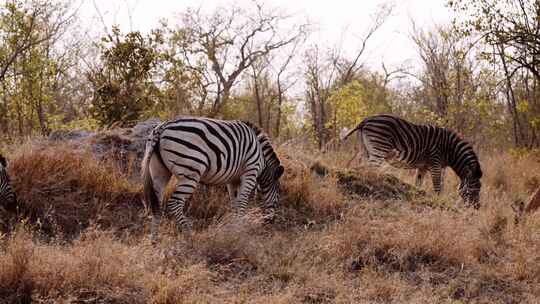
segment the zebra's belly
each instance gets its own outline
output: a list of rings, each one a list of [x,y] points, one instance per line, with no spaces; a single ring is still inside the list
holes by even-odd
[[[403,169],[412,169],[417,168],[417,167],[413,165],[406,162],[401,161],[397,160],[389,160],[391,161],[387,161],[391,166],[396,168]]]
[[[211,171],[207,172],[202,176],[201,177],[200,181],[202,184],[209,185],[224,185],[232,183],[239,183],[241,175],[236,171],[238,170],[235,170],[231,172],[225,172],[223,171],[219,172],[215,172]]]
[[[424,161],[408,161],[404,159],[403,155],[399,155],[396,151],[395,153],[390,153],[385,159],[387,163],[396,168],[403,169],[417,169],[422,168],[424,169],[429,167],[430,166],[428,162]]]

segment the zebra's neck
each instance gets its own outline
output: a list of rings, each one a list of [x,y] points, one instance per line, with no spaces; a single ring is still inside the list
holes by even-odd
[[[263,133],[262,133],[257,136],[257,137],[261,146],[261,148],[263,156],[263,166],[264,168],[269,167],[273,165],[274,162],[277,165],[281,164],[280,163],[267,135]]]
[[[453,157],[449,158],[448,164],[453,170],[460,179],[463,180],[467,177],[467,171],[473,171],[477,167],[479,167],[479,162],[475,152],[469,144],[462,140],[454,147]],[[463,147],[459,146],[463,144]]]
[[[259,141],[263,155],[262,160],[263,165],[263,169],[267,167],[271,166],[275,163],[276,166],[280,164],[280,162],[271,144],[270,139],[267,134],[258,127],[249,122],[245,121],[243,122],[248,125],[255,133],[258,141]]]

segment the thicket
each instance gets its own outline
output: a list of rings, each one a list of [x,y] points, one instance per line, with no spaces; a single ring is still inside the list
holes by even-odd
[[[384,3],[373,13],[370,25],[354,34],[361,47],[346,52],[339,47],[312,41],[316,28],[308,23],[296,22],[302,19],[261,2],[242,7],[235,5],[207,10],[189,9],[159,25],[151,33],[125,32],[118,27],[112,27],[95,39],[83,34],[77,8],[69,1],[34,0],[30,1],[10,0],[0,5],[0,129],[4,140],[34,134],[46,135],[55,130],[72,128],[93,129],[117,125],[128,126],[139,120],[153,116],[168,118],[183,114],[252,120],[273,137],[282,141],[299,137],[312,142],[321,149],[333,144],[343,128],[351,128],[368,114],[392,112],[417,122],[432,123],[451,128],[461,133],[478,147],[531,149],[539,146],[538,62],[534,51],[539,40],[536,17],[540,11],[535,1],[449,1],[448,5],[455,13],[455,23],[424,28],[411,24],[411,40],[418,50],[418,64],[376,68],[365,65],[365,59],[372,39],[392,16],[394,5]]]

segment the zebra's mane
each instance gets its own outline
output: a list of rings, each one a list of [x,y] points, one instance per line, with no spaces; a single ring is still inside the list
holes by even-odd
[[[0,155],[0,165],[5,168],[7,167],[7,161],[5,157],[1,154]]]
[[[261,145],[263,150],[267,149],[271,150],[271,152],[269,156],[270,159],[274,159],[277,163],[278,164],[280,164],[280,161],[275,152],[272,145],[269,137],[262,129],[248,121],[241,121],[244,123],[254,131]]]
[[[474,150],[473,145],[470,141],[467,140],[458,132],[449,128],[439,127],[449,133],[454,135],[457,143],[464,143],[465,146],[469,153],[473,154],[474,155],[474,159],[470,164],[474,167],[470,168],[473,170],[472,173],[475,178],[481,178],[483,174],[481,169],[481,165],[477,154]]]

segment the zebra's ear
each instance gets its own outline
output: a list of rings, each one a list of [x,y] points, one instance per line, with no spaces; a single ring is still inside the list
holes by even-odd
[[[2,155],[0,153],[0,163],[5,169],[7,166],[7,162],[6,158]]]
[[[279,165],[276,170],[274,176],[276,180],[280,178],[283,175],[284,171],[284,167],[281,165]]]
[[[471,168],[469,167],[465,167],[464,172],[464,176],[461,178],[465,178],[466,180],[471,179],[473,175],[472,172]]]
[[[475,177],[479,179],[483,176],[483,172],[482,172],[480,167],[477,167],[476,174],[475,172]]]

